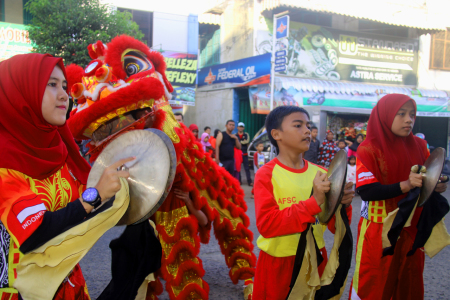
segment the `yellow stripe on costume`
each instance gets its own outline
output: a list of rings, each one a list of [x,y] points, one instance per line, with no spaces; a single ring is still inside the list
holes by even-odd
[[[353,288],[357,294],[358,291],[359,279],[359,275],[361,259],[364,241],[365,239],[365,235],[367,230],[370,225],[370,221],[366,220],[368,219],[363,218],[363,222],[361,226],[361,230],[359,235],[357,247],[355,272],[353,276]]]

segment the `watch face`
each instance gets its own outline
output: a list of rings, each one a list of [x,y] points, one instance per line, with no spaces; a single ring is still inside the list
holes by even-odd
[[[98,196],[98,191],[94,188],[89,188],[85,190],[82,195],[84,201],[88,202],[92,202],[96,200]]]

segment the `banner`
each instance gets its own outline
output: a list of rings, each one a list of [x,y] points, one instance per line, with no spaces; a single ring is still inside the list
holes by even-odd
[[[167,79],[172,85],[174,89],[172,100],[169,101],[170,104],[179,106],[184,105],[195,106],[195,89],[197,74],[197,55],[191,54],[168,51],[164,51],[162,54],[165,58],[166,66],[167,64],[166,75]]]
[[[374,92],[375,93],[360,95],[356,94],[352,95],[326,92],[313,92],[298,90],[292,87],[288,89],[281,89],[281,91],[275,91],[274,96],[274,107],[290,105],[307,107],[308,106],[325,106],[329,107],[371,109],[377,104],[378,100],[387,94]],[[418,94],[410,97],[415,100],[417,105],[417,116],[442,117],[450,117],[450,97],[442,98],[421,97],[419,92]],[[270,105],[270,85],[259,85],[261,86],[249,88],[249,95],[251,112],[259,114],[268,114]]]
[[[289,38],[276,42],[275,51],[287,51],[287,70],[281,73],[290,76],[331,80],[341,80],[359,82],[384,84],[417,85],[417,77],[419,40],[415,39],[345,31],[313,25],[295,22],[290,22],[290,28]],[[272,23],[271,19],[266,19],[267,29],[257,31],[256,55],[272,52]]]
[[[5,60],[17,54],[21,54],[30,53],[33,48],[31,42],[28,37],[28,32],[25,25],[15,24],[0,22],[0,61]]]
[[[208,91],[220,89],[233,88],[245,86],[264,84],[270,83],[271,57],[271,53],[247,58],[226,63],[203,68],[199,70],[198,77],[198,91]]]
[[[266,84],[255,87],[249,88],[249,95],[251,111],[252,114],[268,114],[270,111],[270,84]],[[283,89],[280,91],[274,91],[274,103],[273,108],[280,106],[286,106],[291,105],[298,106],[302,106],[303,101],[302,96],[297,90],[291,87],[287,90]]]

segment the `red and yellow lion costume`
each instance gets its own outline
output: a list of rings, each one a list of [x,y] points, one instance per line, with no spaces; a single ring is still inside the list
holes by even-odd
[[[249,220],[243,191],[236,180],[204,153],[201,146],[184,124],[177,123],[168,101],[171,97],[172,87],[165,75],[166,64],[163,57],[159,52],[151,51],[145,44],[127,36],[118,36],[105,46],[101,41],[88,47],[91,63],[84,69],[75,65],[68,65],[67,72],[69,87],[77,105],[71,113],[68,123],[75,139],[94,139],[100,136],[105,142],[105,128],[120,127],[132,123],[131,112],[143,108],[152,108],[154,113],[153,127],[166,133],[173,142],[177,156],[177,168],[174,186],[190,193],[195,208],[204,212],[209,221],[207,227],[199,227],[197,219],[188,212],[186,205],[171,192],[164,203],[152,217],[155,223],[163,250],[162,265],[159,273],[166,282],[166,287],[171,299],[208,299],[209,286],[202,278],[205,272],[199,258],[200,242],[208,244],[211,225],[213,221],[214,230],[227,265],[230,269],[229,275],[233,283],[253,278],[256,258],[253,252],[253,233],[248,229]],[[156,295],[162,294],[162,284],[158,280],[149,284],[147,299],[157,299]],[[108,142],[101,144],[91,156],[95,159]],[[132,130],[144,129],[141,125],[128,127]]]

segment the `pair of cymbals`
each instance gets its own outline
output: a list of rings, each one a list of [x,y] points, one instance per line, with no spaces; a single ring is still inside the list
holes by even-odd
[[[161,206],[168,194],[172,185],[175,175],[177,162],[175,149],[171,140],[164,132],[156,129],[147,129],[145,130],[135,130],[122,134],[113,140],[100,154],[91,170],[88,178],[87,187],[94,187],[98,182],[105,169],[112,164],[122,159],[135,156],[136,160],[127,163],[122,167],[130,172],[130,176],[127,180],[130,188],[130,204],[127,211],[117,225],[127,225],[140,223],[146,220]]]

